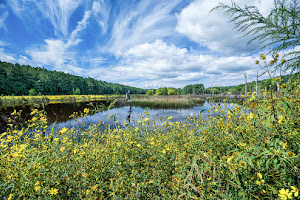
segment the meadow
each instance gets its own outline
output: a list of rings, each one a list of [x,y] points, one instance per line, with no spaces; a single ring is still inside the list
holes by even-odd
[[[36,109],[31,112],[32,117],[20,131],[12,122],[6,132],[0,135],[0,195],[2,199],[277,199],[298,198],[299,190],[300,136],[299,132],[300,114],[300,84],[296,83],[288,85],[282,85],[281,95],[274,97],[267,93],[267,99],[258,101],[255,97],[255,93],[249,95],[242,106],[235,104],[235,109],[227,111],[225,101],[212,108],[206,119],[200,117],[192,117],[183,122],[171,122],[171,116],[160,126],[153,124],[146,111],[136,125],[125,124],[121,127],[116,125],[107,125],[104,129],[101,121],[84,130],[68,129],[64,128],[57,132],[46,134],[47,122],[45,112]],[[18,120],[21,111],[14,111],[12,119]],[[90,110],[86,108],[80,116],[88,115]]]

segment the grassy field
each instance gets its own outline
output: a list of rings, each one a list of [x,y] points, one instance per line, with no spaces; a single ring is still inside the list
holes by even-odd
[[[47,125],[44,111],[32,110],[32,118],[28,123],[28,128],[19,130],[11,124],[9,129],[0,136],[0,195],[2,199],[182,199],[272,199],[289,197],[297,199],[300,180],[299,172],[300,154],[300,136],[299,132],[300,114],[300,85],[297,83],[282,89],[280,96],[257,101],[254,93],[242,106],[236,105],[234,110],[228,111],[221,109],[221,105],[211,108],[206,120],[199,117],[188,118],[185,122],[172,122],[169,117],[161,127],[152,124],[147,112],[142,116],[137,125],[120,127],[113,125],[108,125],[102,129],[101,123],[93,125],[87,130],[62,129],[58,132],[45,135]],[[17,118],[20,114],[16,111],[12,114]],[[83,115],[88,115],[90,111],[86,109]],[[29,134],[29,128],[34,129],[33,133]],[[209,115],[217,112],[218,116]]]

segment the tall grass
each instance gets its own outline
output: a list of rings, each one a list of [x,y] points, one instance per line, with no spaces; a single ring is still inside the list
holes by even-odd
[[[203,104],[205,100],[206,99],[197,97],[185,95],[174,95],[170,96],[133,96],[132,101],[133,101],[133,105],[142,107],[157,108],[187,108],[192,107],[196,105],[203,105]]]
[[[50,135],[45,134],[47,126],[44,112],[35,110],[30,114],[34,117],[28,122],[28,129],[18,130],[11,124],[7,131],[1,135],[0,144],[0,196],[5,199],[156,199],[274,199],[285,196],[296,198],[300,180],[299,172],[300,142],[299,126],[300,120],[300,85],[297,83],[281,90],[281,96],[257,102],[254,95],[242,106],[236,105],[234,109],[229,111],[221,108],[221,104],[212,108],[206,119],[199,117],[188,118],[185,122],[171,122],[169,119],[160,127],[152,123],[146,111],[137,125],[120,127],[108,125],[103,129],[101,123],[93,125],[85,130],[63,129],[58,132],[52,131]],[[16,111],[12,114],[17,118],[21,114]],[[29,128],[36,130],[29,135]],[[87,108],[85,115],[90,112]]]

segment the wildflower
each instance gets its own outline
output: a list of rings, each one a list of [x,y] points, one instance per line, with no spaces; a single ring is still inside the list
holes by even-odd
[[[54,188],[50,188],[52,189],[48,190],[49,194],[52,195],[56,195],[58,193],[58,189]]]
[[[286,191],[283,187],[279,192],[279,195],[277,196],[279,196],[281,200],[292,199],[292,192],[289,192],[289,189],[286,189]]]
[[[38,191],[42,188],[39,186],[35,186],[34,189],[36,191]]]
[[[8,198],[7,199],[7,200],[11,200],[13,196],[13,194],[10,194]]]
[[[261,173],[257,173],[257,177],[260,179],[262,179],[262,174]]]
[[[266,192],[267,191],[263,190],[262,189],[261,194],[265,194]]]
[[[279,57],[279,54],[276,54],[275,56],[276,58]]]
[[[262,184],[261,183],[261,182],[257,180],[255,183],[258,185]]]
[[[282,61],[282,65],[283,64],[287,61],[283,59]]]
[[[67,128],[63,128],[60,132],[62,134],[68,131],[68,129]]]
[[[294,157],[295,155],[295,153],[290,151],[288,152],[287,153],[289,157]]]
[[[246,165],[247,164],[243,161],[241,161],[240,164],[241,167],[245,167]]]
[[[85,114],[89,114],[90,110],[88,108],[84,108],[84,112]]]
[[[277,77],[273,80],[278,81],[280,80],[280,77]]]
[[[274,64],[275,62],[275,60],[271,60],[270,63],[270,64]]]
[[[284,117],[280,115],[279,114],[278,121],[279,124],[284,124]]]
[[[249,119],[253,119],[254,117],[253,113],[250,113],[248,116]]]
[[[259,61],[257,59],[255,63],[258,64],[259,64]]]
[[[245,96],[243,95],[241,95],[241,98],[245,98]]]
[[[298,197],[299,193],[299,191],[297,187],[295,186],[291,186],[291,190],[292,188],[291,192],[293,192],[295,197]]]
[[[283,83],[280,87],[281,88],[286,88],[286,84]]]

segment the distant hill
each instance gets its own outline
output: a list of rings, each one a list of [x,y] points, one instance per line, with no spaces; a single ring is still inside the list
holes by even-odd
[[[129,89],[132,94],[145,94],[146,90],[140,88],[130,87],[125,85],[113,83],[108,83],[104,81],[100,81],[90,78],[85,78],[78,76],[72,75],[67,73],[54,71],[50,71],[44,68],[37,67],[33,67],[26,65],[14,64],[0,61],[0,95],[28,95],[30,90],[30,94],[57,95],[81,94],[85,95],[96,94],[125,94]]]

